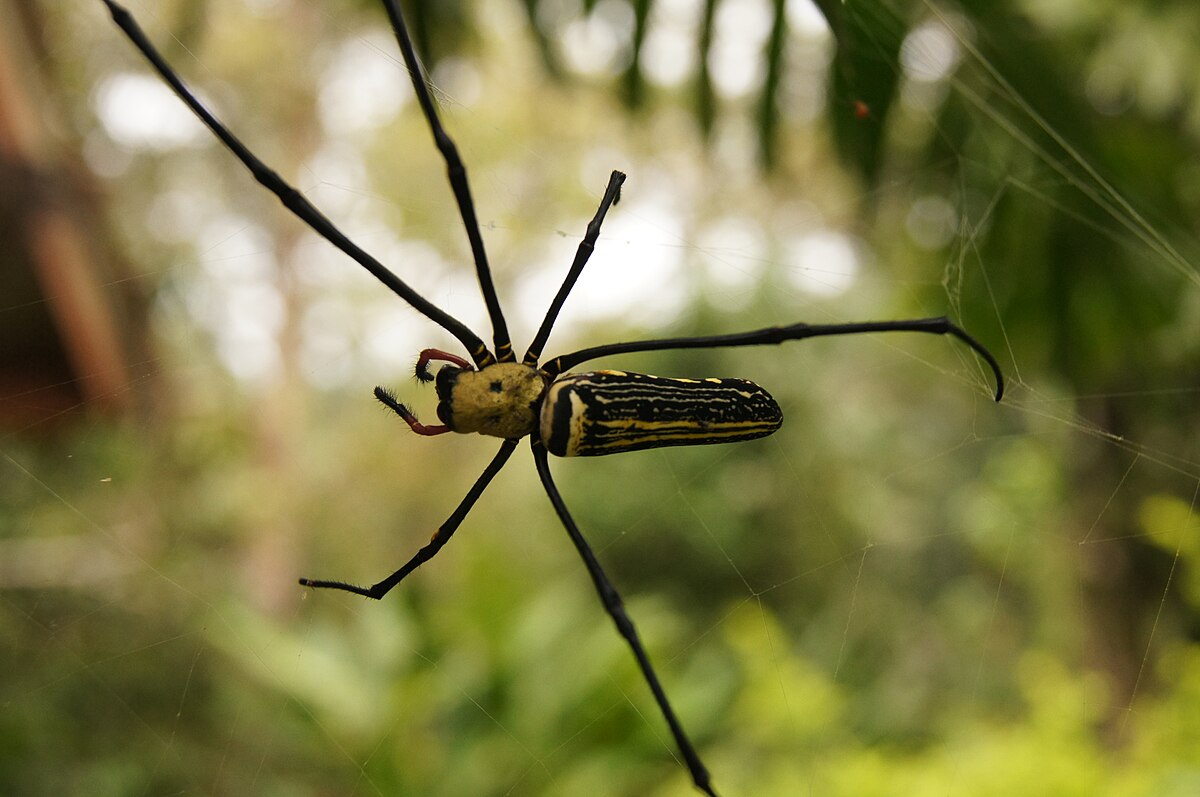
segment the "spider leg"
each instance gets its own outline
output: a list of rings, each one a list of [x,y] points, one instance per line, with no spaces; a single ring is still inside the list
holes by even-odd
[[[465,167],[454,142],[442,126],[422,68],[415,52],[405,21],[395,0],[382,0],[387,12],[419,102],[430,127],[435,143],[446,164],[448,177],[466,231],[476,268],[478,280],[492,324],[497,359],[501,362],[513,361],[515,357],[506,324],[494,285],[472,198]]]
[[[472,365],[462,358],[442,350],[431,348],[426,348],[420,352],[414,368],[414,372],[417,379],[422,382],[429,382],[434,381],[434,374],[428,370],[428,364],[432,361],[448,362],[464,370],[473,370]]]
[[[626,178],[624,173],[614,170],[611,174],[607,188],[596,213],[587,226],[585,235],[579,245],[573,262],[559,290],[548,309],[545,317],[538,331],[524,356],[523,364],[535,367],[561,309],[592,253],[608,209],[619,201],[621,186]]]
[[[302,578],[298,581],[301,585],[315,588],[336,589],[379,600],[419,566],[434,557],[452,536],[493,478],[504,466],[515,449],[518,440],[505,440],[492,460],[451,515],[437,530],[428,544],[424,546],[402,567],[386,578],[370,587],[362,587],[343,582]]]
[[[424,436],[434,436],[448,433],[452,431],[448,425],[423,425],[412,412],[405,405],[398,401],[392,393],[381,386],[377,386],[374,390],[374,394],[377,399],[404,420],[414,433]]]
[[[945,317],[886,321],[813,325],[802,323],[738,333],[711,336],[659,339],[609,344],[584,349],[558,357],[541,368],[551,379],[572,367],[586,361],[605,356],[625,353],[677,349],[712,348],[778,344],[788,341],[824,336],[901,331],[954,336],[964,342],[985,361],[993,373],[996,383],[995,400],[1000,402],[1004,391],[1003,375],[995,357],[978,341]]]
[[[591,577],[606,611],[615,623],[619,632],[629,645],[660,710],[670,728],[673,737],[697,788],[711,797],[717,797],[709,773],[686,734],[671,705],[637,633],[634,624],[625,611],[621,597],[609,580],[589,545],[571,516],[551,477],[546,449],[535,434],[530,439],[537,471],[547,494],[559,518],[583,560]]]
[[[103,0],[117,25],[193,113],[242,163],[260,184],[276,195],[284,206],[329,242],[349,256],[415,309],[445,329],[461,342],[477,364],[487,364],[493,358],[483,341],[461,322],[419,294],[385,266],[355,244],[297,190],[264,163],[198,100],[155,48],[131,14],[113,0]]]

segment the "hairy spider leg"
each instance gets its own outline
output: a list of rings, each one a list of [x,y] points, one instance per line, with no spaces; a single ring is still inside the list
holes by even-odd
[[[768,345],[815,337],[885,332],[916,332],[941,335],[950,335],[964,342],[984,360],[991,369],[996,385],[994,400],[1000,402],[1004,391],[1004,381],[998,362],[988,349],[946,317],[933,318],[813,325],[803,323],[765,328],[748,332],[696,337],[668,338],[608,344],[588,348],[560,356],[543,366],[541,370],[551,378],[583,362],[605,356],[627,353],[664,350]]]
[[[382,598],[416,568],[434,557],[450,539],[494,477],[504,466],[517,446],[518,440],[505,440],[497,453],[451,515],[434,533],[429,543],[420,549],[406,564],[386,578],[368,588],[337,581],[300,578],[299,582],[302,586],[341,590],[377,600]]]
[[[397,400],[393,394],[382,386],[377,386],[374,390],[375,397],[386,406],[394,411],[410,428],[415,433],[422,436],[434,436],[448,433],[452,431],[448,425],[433,425],[429,426],[422,424],[407,406]]]
[[[464,324],[422,296],[381,263],[354,243],[295,188],[284,180],[257,157],[220,121],[203,105],[161,55],[129,12],[113,0],[103,0],[116,24],[192,112],[238,159],[250,172],[256,180],[277,197],[285,207],[333,245],[352,258],[376,278],[411,306],[458,339],[480,367],[493,361],[493,356],[481,339]]]
[[[591,255],[593,251],[608,209],[619,202],[621,187],[626,178],[625,173],[615,170],[611,173],[607,187],[596,213],[587,226],[585,235],[579,245],[573,262],[558,292],[552,301],[541,325],[523,358],[523,364],[536,367],[560,311]]]
[[[414,368],[416,378],[423,383],[433,381],[435,377],[428,369],[428,364],[432,361],[439,361],[448,362],[464,370],[473,370],[472,365],[462,358],[452,353],[428,347],[420,352]]]
[[[494,285],[468,181],[466,168],[452,139],[441,124],[423,69],[415,52],[406,23],[395,0],[382,0],[388,15],[416,94],[431,131],[434,141],[446,164],[448,177],[470,245],[482,294],[492,323],[496,357],[499,362],[515,361],[510,337]]]
[[[588,543],[570,514],[551,476],[546,450],[536,432],[530,438],[535,465],[544,488],[559,518],[584,562],[606,611],[629,646],[662,714],[667,722],[679,750],[697,788],[712,797],[717,797],[709,773],[692,744],[671,705],[633,623],[626,612],[621,597],[608,578]]]

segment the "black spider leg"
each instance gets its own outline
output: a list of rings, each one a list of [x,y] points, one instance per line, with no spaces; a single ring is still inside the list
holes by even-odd
[[[494,285],[470,190],[465,166],[460,157],[454,142],[442,126],[421,65],[416,55],[405,21],[395,0],[383,0],[417,97],[431,130],[434,141],[446,164],[448,177],[469,241],[482,294],[491,320],[497,359],[502,363],[515,360],[510,337]]]
[[[778,344],[788,341],[823,336],[902,331],[954,336],[964,342],[982,358],[992,370],[996,383],[995,400],[1000,402],[1004,391],[1004,382],[1000,367],[994,356],[978,341],[945,317],[919,319],[815,325],[800,323],[787,326],[766,328],[749,332],[700,337],[672,338],[609,344],[588,348],[560,356],[542,367],[542,371],[552,378],[572,367],[588,360],[615,354],[676,349],[711,348]]]
[[[621,186],[626,178],[625,173],[615,170],[611,174],[606,190],[596,213],[587,226],[585,235],[578,247],[573,263],[558,292],[554,298],[538,331],[524,356],[523,364],[532,367],[536,366],[561,309],[592,253],[599,235],[602,224],[609,208],[619,202]]]
[[[716,792],[711,783],[709,772],[701,760],[673,709],[637,633],[635,626],[625,610],[622,599],[607,577],[591,548],[571,516],[551,476],[546,449],[535,432],[530,438],[536,469],[547,494],[559,518],[584,562],[606,611],[615,623],[619,632],[628,644],[682,755],[696,787],[711,797],[716,797]]]
[[[515,449],[518,441],[506,440],[501,446],[497,453],[451,515],[436,531],[428,544],[424,546],[402,567],[383,580],[369,587],[364,587],[336,581],[301,578],[299,582],[302,586],[340,590],[379,600],[418,567],[435,556],[450,539],[494,477],[504,466]]]
[[[260,184],[276,195],[283,205],[325,239],[349,256],[410,305],[458,339],[477,364],[491,363],[492,356],[481,339],[462,323],[420,295],[381,263],[356,245],[298,191],[262,162],[199,101],[154,47],[131,14],[112,0],[104,0],[114,21],[186,105],[243,164]]]

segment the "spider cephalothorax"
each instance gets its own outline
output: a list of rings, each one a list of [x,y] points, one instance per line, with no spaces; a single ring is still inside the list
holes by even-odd
[[[535,368],[517,362],[493,363],[479,370],[445,366],[438,371],[435,383],[438,399],[437,416],[453,432],[474,433],[506,439],[520,439],[532,433],[537,428],[541,404],[549,379]]]

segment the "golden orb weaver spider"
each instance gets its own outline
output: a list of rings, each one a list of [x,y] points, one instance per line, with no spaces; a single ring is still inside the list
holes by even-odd
[[[592,253],[607,211],[618,202],[625,175],[615,170],[564,280],[523,359],[517,362],[491,275],[464,167],[454,143],[443,128],[396,0],[383,1],[417,97],[442,158],[470,245],[477,275],[493,329],[494,354],[471,329],[429,301],[349,239],[302,195],[262,162],[201,103],[156,50],[129,12],[112,0],[103,0],[117,25],[180,98],[239,161],[298,218],[353,259],[408,304],[459,340],[471,359],[436,349],[422,350],[416,366],[417,378],[436,385],[440,426],[425,426],[384,388],[376,387],[375,396],[403,419],[416,434],[477,433],[504,439],[497,453],[429,543],[398,570],[369,588],[330,580],[299,579],[303,586],[342,590],[379,600],[445,545],[521,440],[528,435],[537,473],[555,511],[584,562],[605,609],[628,644],[698,790],[716,797],[710,775],[673,709],[621,599],[570,514],[549,472],[547,452],[562,456],[593,456],[655,447],[741,441],[769,435],[781,425],[783,415],[772,397],[755,383],[734,379],[673,379],[611,370],[568,374],[570,367],[608,355],[675,349],[768,345],[820,336],[899,331],[950,335],[964,342],[988,364],[996,380],[995,401],[1003,396],[1003,378],[997,361],[985,347],[945,317],[817,325],[801,323],[732,334],[613,343],[583,349],[538,364],[558,314]],[[434,374],[428,369],[431,362],[446,363]]]

